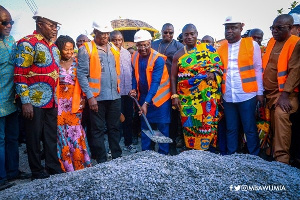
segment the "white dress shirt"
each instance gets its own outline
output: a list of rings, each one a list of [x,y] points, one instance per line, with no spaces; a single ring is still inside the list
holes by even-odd
[[[263,95],[262,71],[262,67],[261,52],[260,48],[257,42],[253,41],[254,50],[253,61],[253,66],[255,71],[256,79],[258,86],[258,90],[257,92],[253,92],[247,93],[243,91],[241,77],[239,72],[238,63],[238,56],[241,40],[238,41],[238,42],[230,44],[229,42],[228,47],[228,64],[226,76],[226,90],[224,94],[223,93],[223,97],[226,102],[230,102],[235,103],[242,102],[250,99],[256,96],[257,95]]]

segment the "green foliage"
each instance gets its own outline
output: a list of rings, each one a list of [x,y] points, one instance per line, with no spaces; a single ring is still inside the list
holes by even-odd
[[[290,4],[291,6],[287,9],[291,10],[295,8],[298,4],[300,2],[294,1]],[[278,15],[285,14],[282,12],[284,12],[283,8],[282,8],[278,10],[277,9]]]
[[[161,33],[159,32],[155,34],[154,35],[154,40],[159,39],[160,39],[161,35]]]

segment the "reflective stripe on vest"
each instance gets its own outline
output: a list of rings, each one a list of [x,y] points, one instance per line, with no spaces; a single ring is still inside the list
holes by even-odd
[[[243,91],[248,93],[250,92],[254,92],[258,91],[258,86],[257,84],[255,70],[253,64],[253,58],[254,52],[253,41],[251,37],[247,38],[242,38],[241,41],[238,56],[238,66],[242,84]],[[228,42],[226,41],[218,50],[218,52],[221,58],[221,60],[224,65],[223,75],[222,86],[222,93],[224,94],[226,90],[226,79],[228,64]]]
[[[84,43],[85,47],[86,48],[90,58],[89,75],[88,80],[91,92],[93,93],[94,97],[98,96],[100,94],[101,88],[101,63],[99,58],[98,51],[96,45],[94,41],[90,41],[92,42],[88,42]],[[120,83],[120,53],[116,50],[117,48],[110,43],[108,44],[111,46],[110,50],[111,50],[114,56],[116,64],[117,82],[117,89],[119,93],[120,91],[119,85]],[[91,49],[93,50],[91,52],[90,48]]]
[[[282,49],[278,58],[277,68],[278,72],[277,74],[278,86],[280,92],[282,92],[284,88],[284,85],[286,81],[288,74],[288,63],[292,54],[297,43],[300,39],[299,37],[292,35],[290,37],[285,43]],[[275,38],[271,38],[268,43],[267,48],[266,46],[266,51],[263,57],[263,69],[265,70],[269,61],[270,55],[274,46],[276,42]],[[297,86],[294,90],[295,92],[299,92],[299,90]]]
[[[166,65],[164,65],[163,73],[162,76],[160,84],[156,93],[152,100],[153,104],[157,107],[161,106],[164,103],[171,97],[170,88],[170,81],[169,76]],[[146,75],[148,86],[148,90],[149,90],[152,80],[152,75],[153,69],[155,62],[158,57],[163,57],[165,61],[166,60],[165,56],[151,49],[151,52],[148,61],[146,71]],[[132,57],[132,65],[134,66],[135,70],[135,75],[137,82],[137,88],[139,91],[139,53],[135,52]]]

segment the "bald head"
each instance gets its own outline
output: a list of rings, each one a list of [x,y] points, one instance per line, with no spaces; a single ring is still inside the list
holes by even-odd
[[[261,42],[262,42],[264,33],[263,32],[261,29],[255,28],[257,29],[253,29],[249,32],[249,36],[253,38],[253,40],[257,42],[260,46],[262,45]]]
[[[183,27],[182,32],[183,32],[187,30],[187,29],[191,30],[195,30],[197,33],[197,29],[195,25],[191,24],[187,24]]]
[[[280,15],[275,18],[273,23],[277,22],[278,21],[279,21],[286,24],[291,25],[293,25],[294,21],[293,17],[291,15],[287,14],[284,14]]]
[[[293,17],[290,15],[286,14],[282,14],[275,18],[274,22],[273,20],[273,25],[270,27],[272,32],[272,34],[275,40],[281,42],[281,41],[285,41],[287,39],[291,36],[291,32],[292,26],[294,22]]]

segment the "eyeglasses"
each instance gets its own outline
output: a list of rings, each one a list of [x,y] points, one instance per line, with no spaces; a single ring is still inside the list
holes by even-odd
[[[48,25],[51,29],[55,29],[59,30],[60,28],[61,27],[56,24],[52,24],[42,21],[40,21],[40,22]]]
[[[150,48],[150,47],[149,43],[148,45],[137,45],[137,49],[146,49]]]
[[[174,34],[174,32],[170,32],[166,31],[162,33],[172,35]]]
[[[13,25],[14,23],[14,21],[4,21],[0,23],[2,24],[0,25],[7,26],[8,24]]]
[[[281,31],[285,29],[285,27],[288,27],[293,25],[280,25],[278,26],[270,26],[270,30],[272,31],[276,29],[277,31]]]

